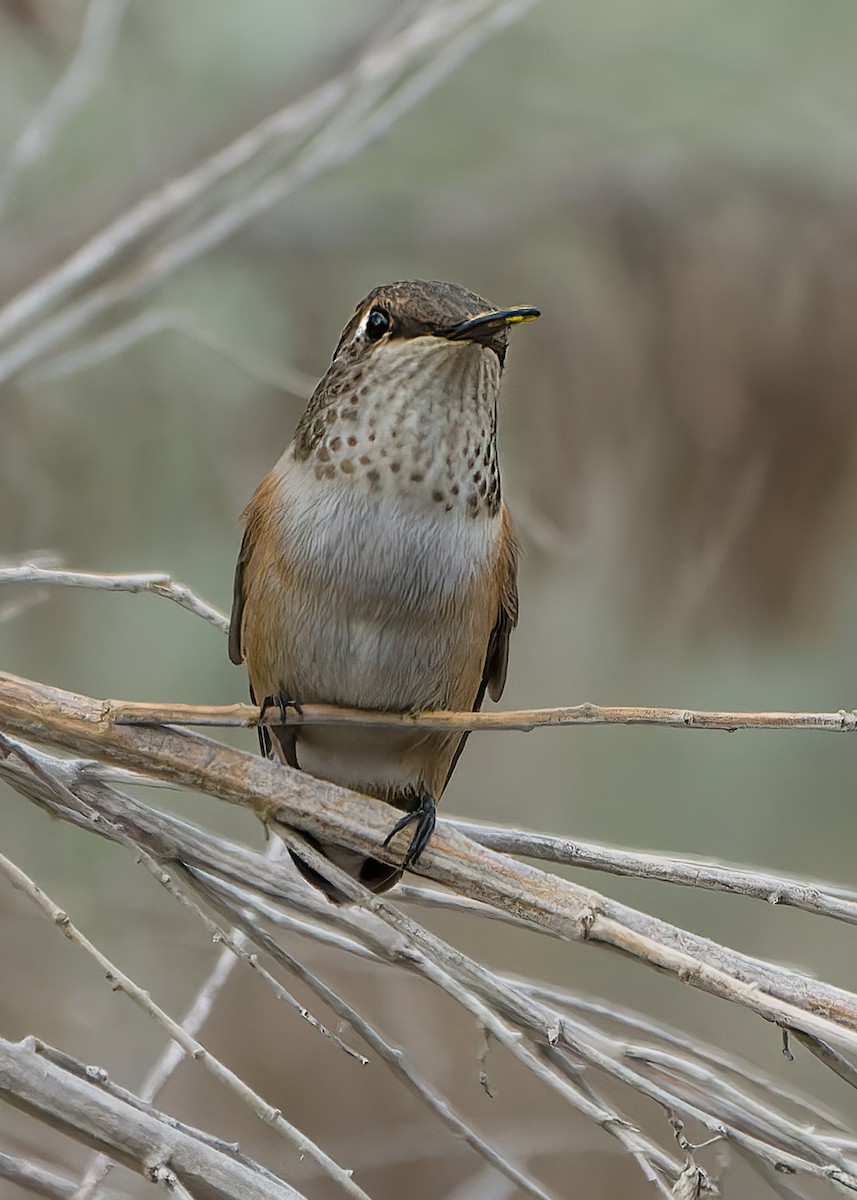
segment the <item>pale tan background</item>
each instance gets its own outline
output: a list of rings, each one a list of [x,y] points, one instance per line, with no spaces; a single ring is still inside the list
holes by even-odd
[[[739,709],[834,709],[856,706],[857,539],[853,535],[857,361],[857,8],[841,0],[815,5],[766,0],[721,5],[543,0],[356,159],[317,181],[171,283],[150,302],[188,310],[228,348],[319,376],[356,301],[377,282],[414,276],[454,279],[502,304],[538,303],[544,319],[514,334],[500,418],[505,479],[522,534],[521,608],[504,707],[597,702]],[[79,570],[169,572],[225,609],[239,537],[236,515],[291,433],[302,403],[180,334],[164,333],[55,384],[14,383],[0,393],[0,554],[11,561],[45,547]],[[444,801],[445,811],[624,845],[685,852],[854,883],[856,742],[819,733],[685,734],[651,728],[474,735]],[[0,288],[9,295],[139,195],[340,66],[402,6],[367,0],[138,1],[130,6],[108,74],[44,165],[24,182],[0,230]],[[204,1034],[214,1048],[379,1197],[508,1196],[494,1181],[465,1192],[478,1163],[376,1065],[358,1068],[238,972]],[[478,1087],[479,1032],[431,990],[297,944],[296,950],[370,1013],[481,1126],[563,1192],[591,1200],[649,1194],[608,1136],[569,1121],[554,1100],[492,1052],[493,1102]],[[228,703],[246,692],[217,632],[161,600],[62,591],[0,628],[2,668],[95,696]],[[1,846],[174,1015],[182,1011],[214,959],[202,933],[123,852],[55,823],[7,791],[0,796]],[[14,1039],[34,1032],[134,1088],[161,1046],[155,1031],[18,895],[0,892],[0,1033]],[[854,1098],[803,1057],[785,1064],[777,1030],[616,957],[449,918],[430,924],[490,963],[628,1002],[728,1047],[854,1114]],[[750,901],[584,876],[584,882],[746,951],[801,965],[839,985],[857,988],[853,931]],[[73,49],[83,5],[9,3],[0,14],[0,140],[8,146]],[[317,1198],[335,1194],[207,1081],[184,1067],[163,1098],[174,1113],[237,1141]],[[0,1143],[19,1154],[34,1146],[62,1166],[86,1161],[83,1151],[0,1108]],[[260,829],[210,800],[167,795],[163,804],[259,846]],[[736,1162],[724,1178],[728,1197],[770,1195]],[[147,1185],[116,1174],[113,1185],[143,1196]]]

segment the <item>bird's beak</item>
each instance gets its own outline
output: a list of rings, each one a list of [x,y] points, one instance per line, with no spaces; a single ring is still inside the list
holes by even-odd
[[[519,306],[503,310],[494,310],[483,313],[452,326],[438,330],[436,335],[451,340],[467,340],[482,341],[505,328],[538,319],[541,311],[534,307]]]

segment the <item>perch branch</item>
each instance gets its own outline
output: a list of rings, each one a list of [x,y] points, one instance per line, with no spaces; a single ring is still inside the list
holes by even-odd
[[[568,939],[608,944],[698,987],[751,1009],[767,1020],[857,1049],[857,999],[851,994],[752,959],[612,901],[595,892],[481,847],[442,821],[430,846],[421,858],[418,872]],[[325,842],[333,842],[394,863],[400,850],[381,846],[390,822],[389,806],[194,734],[163,727],[117,726],[109,720],[109,704],[0,673],[0,728],[172,781],[252,809],[264,822],[286,824]],[[376,897],[366,902],[371,910],[380,900]]]
[[[290,708],[284,722],[275,708],[269,709],[261,720],[258,708],[245,704],[219,706],[109,701],[111,719],[118,724],[162,724],[194,727],[254,727],[261,723],[272,725],[354,724],[396,728],[401,726],[445,732],[490,731],[532,731],[537,728],[608,725],[648,725],[687,730],[715,730],[732,733],[747,729],[804,730],[844,733],[857,732],[857,709],[831,712],[730,712],[643,706],[605,706],[587,702],[571,706],[499,712],[436,712],[390,713],[320,704],[303,704],[300,714]],[[146,592],[167,597],[227,633],[229,625],[226,616],[182,584],[174,583],[168,575],[160,572],[120,575],[58,570],[37,563],[24,563],[0,568],[0,584],[38,584],[135,593]],[[519,851],[536,857],[535,849]]]
[[[530,732],[537,728],[608,725],[650,725],[670,728],[735,732],[746,729],[809,730],[844,733],[857,732],[857,711],[817,712],[722,712],[656,707],[603,706],[585,702],[576,706],[500,712],[449,712],[390,713],[320,704],[304,704],[300,715],[290,709],[284,722],[277,711],[271,708],[260,723],[292,726],[324,724],[414,728],[446,732],[485,731],[511,731]],[[152,723],[208,727],[256,726],[260,722],[259,709],[252,705],[207,706],[112,701],[111,717],[117,724]]]

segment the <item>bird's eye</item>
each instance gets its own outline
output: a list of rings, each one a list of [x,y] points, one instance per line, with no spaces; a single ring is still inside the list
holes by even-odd
[[[380,307],[373,307],[370,312],[367,318],[365,328],[366,336],[371,342],[379,339],[391,328],[391,322],[390,317],[386,310]]]

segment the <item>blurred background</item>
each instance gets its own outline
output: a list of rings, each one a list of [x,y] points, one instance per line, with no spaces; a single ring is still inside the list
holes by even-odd
[[[538,304],[543,320],[513,335],[500,417],[505,490],[522,535],[521,612],[503,707],[581,703],[815,711],[855,707],[857,389],[857,8],[841,0],[820,7],[780,0],[719,3],[542,0],[531,5],[481,5],[509,18],[504,27],[445,43],[447,74],[431,78],[432,49],[413,60],[414,94],[363,144],[351,127],[362,93],[346,96],[337,131],[222,182],[190,209],[155,222],[56,299],[54,316],[113,286],[90,320],[45,332],[47,310],[0,342],[0,555],[10,564],[45,550],[73,569],[101,572],[165,571],[228,611],[241,508],[283,447],[355,304],[376,283],[411,277],[454,279],[499,304]],[[345,72],[412,19],[419,6],[375,0],[246,0],[241,4],[159,0],[3,0],[0,24],[0,295],[10,301],[166,181],[185,174],[281,107]],[[444,812],[638,848],[693,854],[854,884],[855,742],[821,733],[691,734],[658,729],[586,729],[473,735],[444,799]],[[476,1186],[480,1163],[377,1064],[359,1068],[237,970],[202,1037],[380,1199],[511,1196],[493,1179]],[[478,1087],[479,1030],[430,988],[296,942],[294,950],[372,1016],[470,1117],[556,1188],[595,1200],[649,1195],[636,1169],[603,1132],[580,1123],[493,1050],[493,1101]],[[244,699],[246,684],[214,628],[151,596],[4,589],[0,603],[29,604],[0,624],[2,669],[90,695],[213,704]],[[98,944],[175,1015],[184,1011],[216,955],[203,933],[122,851],[48,819],[12,791],[1,792],[0,844]],[[134,1089],[161,1048],[155,1030],[17,894],[0,891],[0,1034],[42,1037]],[[854,1116],[853,1094],[805,1056],[786,1063],[777,1029],[620,958],[453,917],[429,917],[430,925],[491,965],[637,1005],[666,1022],[742,1053],[760,1068]],[[857,965],[850,929],[739,898],[580,874],[580,881],[749,953],[790,963],[855,990]],[[168,1110],[242,1145],[316,1198],[335,1193],[193,1068],[182,1067],[162,1098]],[[2,1149],[79,1169],[88,1152],[4,1109]],[[279,170],[288,176],[277,200],[181,260],[192,234]],[[204,798],[158,793],[160,804],[260,848],[263,833],[250,818]],[[774,1194],[715,1147],[701,1155],[733,1198]],[[44,100],[87,44],[77,87],[52,127]],[[149,1186],[116,1169],[110,1184],[136,1197]]]

